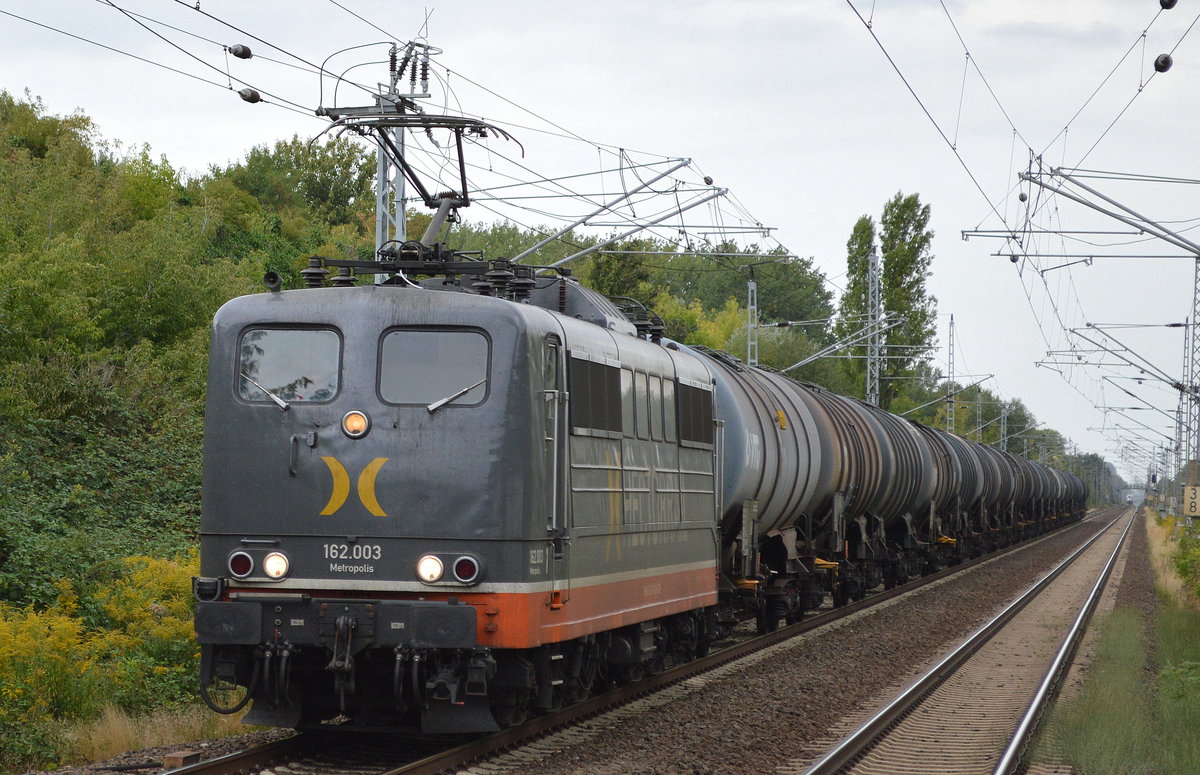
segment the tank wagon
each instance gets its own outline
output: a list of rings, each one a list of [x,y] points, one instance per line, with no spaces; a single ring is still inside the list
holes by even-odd
[[[420,727],[428,733],[489,731],[703,653],[724,628],[753,615],[763,631],[797,619],[829,594],[836,603],[1083,516],[1087,495],[1082,480],[719,353],[665,340],[644,310],[632,315],[568,277],[502,261],[464,261],[438,246],[404,242],[376,263],[312,259],[305,289],[283,291],[269,274],[267,292],[230,300],[215,316],[210,349],[201,524],[201,577],[195,581],[202,692],[214,709],[231,712],[252,701],[247,723],[287,726]],[[380,284],[354,284],[353,269],[391,276]],[[217,688],[245,687],[241,701],[226,706]]]

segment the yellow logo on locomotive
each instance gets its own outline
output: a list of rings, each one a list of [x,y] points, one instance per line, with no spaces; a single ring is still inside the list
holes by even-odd
[[[359,476],[357,482],[357,493],[360,501],[371,515],[382,517],[388,516],[379,503],[375,492],[376,480],[379,471],[390,458],[377,457],[367,464]],[[333,486],[331,497],[320,515],[329,516],[339,511],[348,499],[350,490],[350,477],[344,465],[334,457],[325,456],[321,458],[329,469],[332,478]]]

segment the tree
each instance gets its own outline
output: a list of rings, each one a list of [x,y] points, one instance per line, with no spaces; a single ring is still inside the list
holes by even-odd
[[[648,301],[652,273],[645,263],[646,256],[615,251],[657,250],[658,246],[651,240],[633,240],[614,244],[611,253],[595,252],[587,256],[587,263],[580,268],[581,279],[593,289],[609,297],[628,297]]]
[[[833,313],[832,296],[826,285],[825,278],[814,266],[812,258],[788,257],[785,251],[777,249],[765,255],[754,244],[743,249],[735,245],[723,244],[715,247],[711,253],[680,253],[655,260],[663,266],[661,281],[675,297],[686,300],[698,299],[706,309],[720,309],[730,298],[744,306],[747,302],[748,264],[754,264],[754,275],[758,288],[759,319],[764,322],[779,322],[791,320],[828,320]],[[829,333],[827,328],[806,329],[814,339],[824,341]],[[664,245],[661,250],[670,250],[672,246]]]
[[[881,256],[881,300],[885,311],[899,315],[903,322],[884,334],[885,358],[880,370],[880,405],[886,410],[903,389],[901,381],[913,377],[935,343],[936,299],[928,294],[925,282],[930,275],[932,231],[928,229],[930,206],[921,204],[917,194],[905,196],[901,191],[885,204],[881,218],[878,250]],[[840,338],[862,329],[869,311],[867,303],[869,256],[876,248],[876,228],[870,217],[863,215],[855,225],[847,245],[847,289],[841,301],[836,332]],[[859,386],[865,382],[865,364],[860,357],[850,361],[847,368],[853,385]],[[853,348],[851,355],[866,356],[865,344]]]
[[[847,244],[847,275],[846,287],[839,304],[838,316],[834,328],[834,337],[838,340],[846,339],[862,329],[865,323],[868,305],[868,281],[869,257],[876,249],[876,228],[873,219],[867,215],[862,215],[855,224]],[[846,349],[850,358],[844,362],[843,371],[852,390],[859,395],[865,394],[865,346],[858,346]]]
[[[362,146],[342,137],[317,145],[294,136],[289,140],[276,142],[273,148],[257,145],[247,155],[245,161],[228,167],[223,173],[240,188],[254,196],[265,206],[277,209],[306,207],[315,215],[332,224],[354,223],[356,213],[368,213],[373,207],[372,183],[375,172],[373,158]]]
[[[899,380],[915,375],[915,365],[926,359],[936,340],[936,300],[926,290],[926,280],[930,276],[932,232],[928,228],[931,207],[921,204],[918,195],[897,193],[885,206],[881,220],[882,282],[882,298],[884,309],[900,315],[903,322],[885,334],[884,342],[888,356],[881,370],[881,406],[886,409],[899,392]]]

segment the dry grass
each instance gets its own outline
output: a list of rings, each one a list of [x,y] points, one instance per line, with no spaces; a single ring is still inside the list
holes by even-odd
[[[219,715],[202,706],[193,706],[179,709],[163,710],[149,717],[133,717],[110,705],[98,720],[72,726],[64,735],[64,762],[92,762],[105,760],[127,751],[247,733],[251,729],[240,724],[240,714],[232,716]]]
[[[1164,598],[1181,608],[1189,610],[1200,610],[1200,603],[1195,594],[1186,588],[1175,571],[1171,557],[1177,546],[1174,539],[1175,521],[1171,519],[1158,520],[1151,515],[1141,521],[1146,527],[1156,579],[1156,583]]]

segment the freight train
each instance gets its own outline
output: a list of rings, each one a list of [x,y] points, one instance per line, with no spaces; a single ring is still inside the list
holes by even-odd
[[[303,288],[286,290],[268,273],[268,291],[231,300],[215,316],[211,341],[204,458],[200,577],[194,582],[202,694],[216,710],[231,712],[253,702],[245,722],[278,726],[419,727],[427,733],[482,732],[504,727],[705,652],[722,631],[754,617],[763,631],[797,620],[825,599],[837,604],[1083,516],[1088,495],[1081,479],[715,352],[663,339],[661,320],[598,295],[562,272],[499,261],[468,260],[435,244],[393,243],[375,262],[311,259]],[[387,279],[357,284],[354,270]]]

